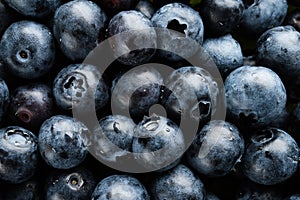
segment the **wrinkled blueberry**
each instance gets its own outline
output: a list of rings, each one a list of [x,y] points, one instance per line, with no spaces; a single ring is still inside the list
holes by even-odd
[[[73,60],[83,60],[96,46],[99,40],[104,40],[103,36],[102,36],[107,18],[105,13],[94,3],[90,1],[82,0],[76,0],[68,2],[62,5],[56,10],[54,18],[54,23],[53,27],[54,35],[58,43],[61,50],[69,59]]]
[[[187,158],[188,162],[194,169],[200,173],[210,176],[223,176],[229,173],[234,167],[236,163],[240,161],[240,159],[244,151],[244,141],[242,136],[234,125],[228,122],[223,121],[219,120],[214,120],[205,125],[197,136],[194,140],[193,143],[187,153]]]
[[[275,123],[279,116],[284,112],[287,99],[286,90],[281,80],[277,74],[268,68],[259,66],[242,66],[231,72],[225,81],[225,92],[227,103],[227,108],[228,114],[234,121],[246,123],[247,125],[254,126],[256,125],[263,126],[267,125],[271,123]]]
[[[198,51],[199,47],[203,42],[204,30],[202,19],[198,12],[186,5],[179,3],[171,3],[164,6],[157,10],[151,19],[154,26],[160,28],[156,31],[158,31],[158,49],[164,50],[166,51],[159,51],[161,56],[168,59],[172,61],[177,61],[183,58],[187,59],[192,56]]]
[[[151,21],[139,11],[132,10],[130,11],[123,11],[114,16],[110,21],[108,27],[108,36],[114,36],[110,38],[110,43],[115,56],[120,63],[133,66],[144,63],[150,60],[153,55],[154,55],[156,46],[157,46],[156,42],[157,36],[154,28]]]
[[[85,125],[77,120],[68,116],[60,115],[55,115],[44,122],[41,127],[39,133],[38,138],[39,150],[43,158],[47,164],[55,168],[62,169],[68,169],[77,166],[85,160],[88,151],[85,142],[85,140],[89,131]]]
[[[30,179],[35,173],[37,169],[38,161],[38,149],[37,139],[35,135],[31,132],[27,130],[17,126],[9,126],[1,129],[0,130],[0,179],[12,183],[20,183]]]
[[[296,172],[298,165],[299,152],[299,148],[297,144],[293,138],[287,133],[282,130],[275,128],[269,128],[261,131],[256,135],[251,138],[251,140],[246,148],[245,153],[242,159],[243,170],[245,175],[254,182],[265,185],[272,185],[280,183],[286,180],[292,176]]]
[[[0,55],[6,65],[8,71],[16,76],[27,79],[33,79],[41,76],[47,73],[52,67],[54,63],[55,57],[55,49],[54,40],[51,32],[46,26],[33,21],[20,21],[12,24],[8,27],[2,37],[0,44],[0,48],[1,50]]]
[[[146,189],[139,180],[135,178],[128,175],[112,175],[100,181],[96,187],[92,195],[92,200],[104,200],[108,199],[129,200],[149,200],[150,198]]]
[[[137,10],[144,14],[144,15],[150,19],[151,19],[151,18],[155,12],[155,10],[152,3],[148,0],[140,0],[137,4],[135,8],[135,10]]]
[[[205,190],[204,185],[200,179],[194,175],[192,171],[187,167],[181,164],[171,170],[163,173],[156,179],[153,182],[151,186],[151,193],[154,200],[169,199],[183,199],[204,200],[206,194]]]

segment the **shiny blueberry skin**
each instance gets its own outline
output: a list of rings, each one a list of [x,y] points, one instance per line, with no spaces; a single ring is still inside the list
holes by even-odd
[[[55,46],[53,37],[51,32],[46,26],[33,21],[20,21],[12,24],[8,27],[2,37],[0,44],[0,48],[1,50],[0,55],[6,65],[8,71],[17,76],[26,79],[33,79],[41,76],[47,73],[52,67],[54,63],[55,57]]]
[[[205,0],[201,1],[200,9],[200,13],[203,19],[204,24],[205,28],[205,34],[211,36],[221,36],[229,33],[234,29],[236,28],[240,21],[242,17],[244,9],[244,4],[242,0]]]
[[[173,71],[167,78],[165,81],[165,85],[170,94],[166,94],[163,101],[167,111],[175,119],[181,118],[190,119],[202,122],[206,120],[215,112],[217,103],[217,99],[219,92],[217,84],[213,79],[209,72],[204,69],[200,67],[194,66],[186,66]]]
[[[132,146],[132,150],[135,154],[135,159],[136,157],[138,163],[147,170],[152,171],[158,170],[171,164],[179,159],[182,155],[185,149],[185,140],[182,132],[178,126],[173,122],[167,118],[153,114],[153,115],[149,117],[145,117],[136,127],[134,131],[134,137]]]
[[[206,199],[205,197],[206,193],[205,190],[204,185],[200,179],[194,175],[192,171],[187,167],[181,164],[169,171],[162,173],[158,178],[154,180],[151,186],[151,193],[154,200],[169,199],[176,199],[181,200],[185,199],[202,200]]]
[[[30,179],[36,172],[39,159],[38,154],[38,149],[37,139],[35,135],[31,132],[23,128],[16,126],[10,126],[0,129],[0,164],[1,168],[0,173],[0,180],[12,183],[20,183]]]
[[[95,128],[91,137],[91,146],[89,146],[89,150],[93,152],[96,156],[110,162],[115,162],[119,159],[126,158],[131,150],[132,143],[133,137],[133,132],[135,127],[135,123],[129,118],[125,116],[119,115],[110,115],[103,118],[99,121],[99,127]]]
[[[227,103],[228,116],[236,122],[242,122],[252,126],[265,126],[271,123],[275,123],[279,116],[284,112],[287,99],[286,90],[281,80],[277,74],[268,68],[259,66],[242,66],[231,72],[225,81],[225,92]]]
[[[5,81],[1,79],[0,80],[0,122],[2,121],[5,116],[7,109],[9,105],[10,99],[10,93],[7,85]]]
[[[69,111],[76,108],[82,113],[86,113],[90,111],[97,111],[105,106],[108,101],[109,97],[109,89],[108,87],[102,78],[102,74],[96,67],[92,65],[82,64],[71,64],[60,71],[56,76],[54,80],[53,87],[53,92],[55,101],[59,108]],[[91,108],[86,105],[92,105],[95,104],[95,107]]]
[[[112,175],[100,181],[96,187],[92,195],[92,200],[105,200],[109,199],[126,200],[150,200],[149,194],[148,193],[146,189],[139,180],[135,178],[128,175]]]
[[[16,88],[12,91],[9,108],[8,107],[8,112],[10,119],[20,125],[25,127],[30,130],[38,129],[43,122],[43,121],[47,119],[54,114],[54,101],[53,97],[52,92],[48,85],[41,83],[30,83],[32,84],[23,85]]]
[[[172,61],[177,61],[183,58],[188,58],[194,55],[197,51],[199,47],[203,42],[204,32],[204,28],[202,19],[198,12],[186,5],[179,3],[172,3],[164,6],[157,10],[151,19],[154,26],[161,29],[158,34],[158,48],[167,51],[160,51],[159,54],[163,57],[168,59]]]
[[[138,11],[131,10],[129,11],[123,11],[114,16],[110,21],[108,27],[108,36],[115,36],[110,40],[113,51],[117,60],[123,64],[133,66],[144,63],[150,60],[153,56],[157,45],[156,41],[157,37],[155,30],[150,19]]]
[[[90,1],[82,0],[75,0],[64,4],[59,7],[55,12],[53,29],[54,35],[57,41],[62,52],[71,60],[76,61],[82,60],[95,48],[98,43],[98,39],[102,40],[103,39],[101,35],[103,31],[107,19],[106,15],[101,8],[100,8],[94,3]]]
[[[87,148],[85,144],[85,139],[89,131],[87,127],[82,123],[75,119],[68,116],[60,115],[55,115],[44,122],[41,127],[38,136],[39,150],[43,158],[47,164],[55,168],[62,169],[68,169],[77,166],[85,160],[87,153]]]
[[[209,38],[205,39],[202,46],[211,57],[217,66],[222,76],[225,77],[232,71],[236,68],[242,66],[243,64],[243,55],[240,44],[229,34],[215,38]]]
[[[152,3],[148,0],[140,0],[137,4],[135,8],[135,10],[139,11],[144,14],[144,15],[150,19],[151,19],[151,18],[155,12],[155,9]]]
[[[286,0],[257,0],[251,1],[247,0],[243,0],[245,8],[242,18],[239,25],[240,26],[240,30],[250,36],[258,36],[264,32],[268,29],[281,25],[287,13],[288,4]]]
[[[4,0],[5,3],[18,12],[23,15],[31,17],[35,17],[39,18],[46,17],[50,14],[54,12],[59,6],[61,4],[61,0],[42,0],[44,1],[30,0],[23,1],[17,0]]]
[[[83,200],[90,199],[93,191],[97,184],[96,179],[93,175],[91,171],[82,167],[68,170],[60,170],[52,172],[47,178],[45,185],[44,198],[48,200],[69,199]]]
[[[257,183],[265,185],[272,185],[280,183],[286,180],[292,176],[296,172],[298,165],[299,152],[299,148],[295,140],[287,133],[282,130],[275,128],[268,128],[261,131],[256,135],[252,137],[246,149],[242,160],[243,170],[244,173],[248,178]]]
[[[239,162],[242,155],[244,151],[244,141],[242,136],[239,132],[237,128],[231,123],[220,120],[213,120],[203,127],[200,132],[194,140],[193,143],[187,153],[188,163],[197,171],[208,176],[223,176],[229,173],[234,167],[237,162]]]

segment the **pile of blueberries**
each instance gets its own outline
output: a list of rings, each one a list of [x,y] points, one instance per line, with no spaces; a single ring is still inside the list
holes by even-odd
[[[205,200],[228,199],[252,200],[279,199],[300,199],[300,162],[300,2],[295,0],[179,0],[175,2],[167,0],[0,0],[0,200],[33,200],[38,199],[61,200],[65,199],[122,200]]]

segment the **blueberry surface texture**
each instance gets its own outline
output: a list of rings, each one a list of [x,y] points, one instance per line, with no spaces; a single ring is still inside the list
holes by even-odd
[[[56,53],[55,48],[54,39],[51,32],[45,25],[32,21],[22,20],[24,21],[19,21],[12,24],[7,28],[2,37],[0,43],[0,50],[1,48],[0,56],[5,64],[9,72],[18,77],[26,79],[33,79],[44,75],[49,72],[52,67],[54,63]]]
[[[137,4],[135,8],[135,10],[139,11],[144,14],[144,15],[150,19],[151,19],[154,13],[155,13],[155,9],[152,3],[148,0],[140,0]]]

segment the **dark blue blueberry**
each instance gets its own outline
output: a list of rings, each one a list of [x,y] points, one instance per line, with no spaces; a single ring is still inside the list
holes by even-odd
[[[62,169],[68,169],[77,166],[84,161],[88,152],[85,142],[87,135],[89,132],[88,128],[82,123],[75,119],[68,116],[60,115],[56,115],[46,120],[42,125],[39,132],[38,140],[40,153],[47,164],[55,168]]]
[[[287,1],[285,0],[243,0],[245,8],[242,18],[239,25],[241,31],[246,34],[250,36],[258,36],[264,32],[268,29],[281,25],[287,13],[287,7],[288,9]]]
[[[37,169],[38,161],[38,156],[39,156],[37,148],[38,148],[37,139],[35,135],[31,132],[27,130],[17,126],[8,126],[8,127],[0,129],[0,179],[12,183],[20,183],[30,179],[35,173]]]
[[[227,101],[227,110],[229,115],[234,121],[246,123],[247,125],[254,126],[256,125],[263,126],[273,123],[275,124],[279,116],[284,112],[287,99],[286,90],[281,80],[277,74],[268,68],[259,66],[242,66],[231,72],[225,81],[225,93]]]
[[[144,15],[150,19],[151,19],[151,18],[155,12],[155,8],[154,8],[152,3],[148,0],[139,0],[139,1],[136,6],[135,9],[136,10],[137,10],[144,14]]]
[[[91,146],[89,146],[89,150],[98,158],[111,162],[115,162],[120,159],[126,158],[131,150],[132,143],[133,137],[133,132],[135,127],[135,123],[129,118],[125,116],[119,115],[110,115],[103,118],[99,121],[99,127],[95,128],[91,137]]]
[[[252,137],[245,151],[242,161],[243,169],[244,173],[248,178],[257,183],[265,185],[272,185],[280,183],[290,178],[296,171],[298,166],[299,154],[299,148],[297,144],[293,138],[287,133],[282,130],[275,128],[269,128],[261,131],[256,135]]]
[[[126,175],[113,175],[106,178],[99,182],[94,191],[92,195],[92,200],[105,200],[110,199],[115,200],[113,199],[120,200],[150,200],[150,198],[146,189],[139,180],[133,177]]]
[[[215,82],[209,72],[202,68],[195,66],[186,66],[173,71],[167,78],[165,81],[165,86],[171,93],[165,95],[163,102],[167,110],[170,114],[175,119],[181,118],[190,119],[203,122],[208,119],[211,115],[215,113],[217,104],[217,99],[219,92],[217,82]]]
[[[108,87],[102,78],[102,74],[96,67],[92,65],[78,64],[71,64],[60,71],[56,76],[54,80],[53,87],[53,91],[55,99],[56,104],[62,109],[67,110],[77,109],[84,113],[92,112],[96,110],[97,111],[105,106],[108,101],[109,97],[109,89]],[[91,111],[87,105],[92,105],[95,104]]]
[[[219,71],[224,78],[232,71],[236,68],[242,66],[243,64],[243,55],[241,47],[239,43],[229,34],[216,38],[207,38],[203,43],[203,47],[205,50],[212,58],[219,70]]]
[[[1,0],[0,3],[0,33],[0,37],[2,37],[2,35],[9,26],[14,22],[18,21],[20,17],[17,12],[13,10],[3,2]]]
[[[242,136],[234,125],[228,122],[223,121],[219,120],[214,120],[205,125],[197,136],[194,140],[193,143],[187,153],[187,159],[189,164],[197,171],[208,176],[223,176],[229,173],[240,159],[244,151],[244,141]]]
[[[200,179],[194,175],[192,171],[184,165],[180,164],[171,170],[163,173],[156,179],[153,182],[151,186],[151,194],[154,200],[164,200],[171,199],[182,200],[187,199],[200,200],[204,200],[206,194],[205,190],[204,185]]]
[[[186,5],[179,3],[170,3],[158,9],[151,19],[154,26],[158,28],[158,49],[164,50],[166,51],[160,51],[161,56],[168,59],[172,61],[177,61],[183,58],[187,59],[188,58],[196,54],[200,46],[203,42],[204,30],[202,19],[198,12]]]
[[[0,44],[0,48],[1,50],[0,55],[6,65],[8,71],[16,76],[27,79],[33,79],[41,76],[47,73],[52,67],[54,63],[55,57],[55,49],[54,40],[52,34],[48,28],[44,25],[31,21],[20,21],[14,23],[8,27],[2,37]]]
[[[285,25],[290,25],[294,27],[299,33],[300,29],[300,20],[299,22],[300,16],[300,9],[296,9],[288,13],[287,14],[285,19],[284,22]]]
[[[54,23],[53,27],[54,35],[58,43],[61,50],[69,59],[74,60],[82,60],[96,47],[97,43],[103,39],[102,35],[104,30],[107,19],[106,14],[94,3],[90,1],[82,0],[76,0],[68,2],[62,5],[56,10],[54,18]]]
[[[59,6],[61,4],[61,0],[41,0],[43,1],[37,0],[28,0],[24,1],[16,0],[4,0],[5,4],[6,3],[12,8],[21,14],[26,16],[35,17],[39,18],[46,17],[50,14],[54,12]]]
[[[200,13],[203,19],[204,24],[205,28],[205,34],[211,36],[221,36],[226,34],[231,33],[232,30],[236,28],[240,21],[242,17],[244,9],[244,4],[242,0],[202,0],[200,6]]]
[[[53,97],[52,92],[48,85],[41,83],[30,83],[32,84],[23,85],[16,88],[14,90],[12,93],[9,107],[8,112],[9,116],[14,122],[31,130],[38,129],[43,122],[54,114],[54,101]]]
[[[164,117],[153,114],[153,115],[149,117],[145,117],[136,127],[134,133],[134,137],[132,146],[132,150],[135,154],[135,158],[140,165],[145,168],[145,170],[151,171],[158,170],[169,165],[172,165],[172,163],[177,161],[182,155],[185,150],[186,146],[183,134],[179,127],[175,123],[168,119]]]
[[[43,199],[56,200],[64,200],[68,199],[77,200],[85,200],[90,199],[93,191],[97,184],[95,176],[93,176],[92,172],[85,168],[82,167],[69,170],[60,170],[52,172],[47,178],[47,181],[44,186],[45,190]]]
[[[0,78],[0,121],[1,123],[4,118],[6,114],[7,109],[9,105],[10,99],[10,93],[7,85],[5,81]]]
[[[159,71],[152,67],[139,67],[131,70],[119,77],[115,78],[112,88],[112,96],[111,100],[112,110],[114,113],[123,114],[128,116],[128,112],[133,118],[140,118],[148,114],[150,107],[158,103],[160,98],[161,93],[161,85],[163,85],[163,80],[162,76]]]
[[[112,48],[114,52],[116,59],[123,64],[133,66],[144,63],[150,60],[153,55],[154,55],[157,44],[156,40],[157,36],[155,30],[152,26],[152,22],[144,15],[138,11],[132,10],[130,11],[123,11],[114,16],[110,21],[108,27],[108,36],[115,36],[110,39]]]

